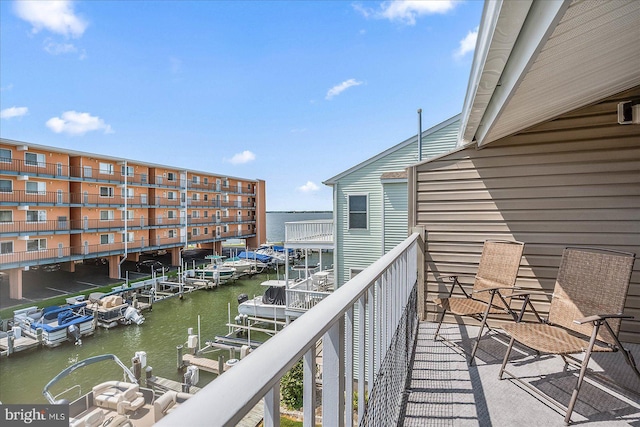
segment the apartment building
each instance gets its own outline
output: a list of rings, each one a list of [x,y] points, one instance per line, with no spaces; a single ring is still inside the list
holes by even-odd
[[[0,269],[9,275],[10,298],[22,299],[22,272],[32,267],[58,263],[67,271],[75,271],[75,261],[106,257],[109,261],[109,276],[119,277],[119,265],[123,259],[138,260],[141,253],[165,250],[171,254],[172,264],[179,266],[183,249],[189,245],[221,252],[223,240],[244,238],[250,248],[266,242],[266,186],[263,180],[232,177],[127,159],[73,151],[0,138]]]

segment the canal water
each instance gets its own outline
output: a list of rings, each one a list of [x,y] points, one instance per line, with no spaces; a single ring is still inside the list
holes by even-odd
[[[260,283],[269,279],[276,279],[276,272],[272,271],[268,274],[262,274],[225,284],[214,290],[201,290],[188,294],[181,300],[175,297],[154,304],[153,310],[144,312],[146,320],[143,325],[119,326],[109,330],[98,328],[93,336],[85,337],[80,347],[67,343],[52,349],[44,347],[14,354],[0,359],[0,402],[7,404],[16,403],[27,404],[48,403],[42,394],[43,387],[57,374],[71,364],[89,357],[109,353],[115,354],[126,366],[131,366],[131,360],[137,351],[146,351],[148,365],[153,367],[154,375],[178,381],[182,381],[182,374],[177,369],[177,346],[186,344],[188,327],[197,332],[199,315],[202,346],[206,340],[213,340],[216,335],[228,334],[229,306],[232,322],[237,313],[237,296],[244,293],[251,297],[262,294],[264,290]],[[83,374],[82,378],[71,378],[51,391],[56,394],[77,382],[84,393],[97,383],[111,379],[122,379],[121,371],[112,369],[115,364],[99,363],[78,372]],[[213,374],[200,371],[200,382],[196,385],[201,387],[215,378]],[[333,260],[331,254],[322,254],[323,265],[329,266]],[[256,333],[251,336],[252,340],[265,341],[269,336]],[[318,253],[309,255],[309,265],[318,264]],[[221,352],[227,361],[230,357],[228,352]],[[298,277],[296,271],[289,277]],[[73,394],[61,397],[74,398]],[[282,268],[279,278],[283,278]]]

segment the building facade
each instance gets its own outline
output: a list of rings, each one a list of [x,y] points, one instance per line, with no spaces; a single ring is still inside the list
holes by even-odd
[[[223,241],[230,239],[245,239],[248,246],[255,247],[266,241],[266,187],[264,181],[234,177],[88,153],[71,151],[5,139],[0,139],[0,269],[9,276],[11,298],[22,299],[22,272],[31,267],[57,263],[67,270],[74,271],[76,261],[95,258],[109,259],[109,277],[119,278],[119,265],[123,259],[137,260],[143,252],[166,251],[171,253],[172,265],[180,265],[181,249],[191,246],[221,251]]]

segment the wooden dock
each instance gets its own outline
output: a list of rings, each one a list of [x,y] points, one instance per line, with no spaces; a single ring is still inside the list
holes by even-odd
[[[220,375],[219,368],[219,361],[212,359],[191,354],[185,354],[182,356],[183,362],[187,365],[193,365],[198,367],[199,369],[216,374],[216,375]],[[225,362],[223,370],[225,371],[231,368],[233,366],[229,366]]]
[[[40,344],[36,339],[23,335],[18,338],[14,338],[13,346],[12,351],[13,353],[25,350],[39,346]],[[0,356],[9,356],[9,336],[5,336],[7,337],[0,338]]]
[[[261,400],[235,427],[255,427],[259,425],[263,420],[264,415],[264,411],[263,400]]]
[[[163,391],[167,391],[172,390],[178,392],[182,392],[182,383],[172,380],[165,378],[154,376],[146,380],[147,386],[156,389],[156,388]],[[190,386],[189,393],[194,394],[201,390],[201,388],[194,386]]]

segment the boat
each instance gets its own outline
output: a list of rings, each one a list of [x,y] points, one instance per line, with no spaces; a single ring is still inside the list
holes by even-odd
[[[240,258],[236,256],[225,260],[222,264],[223,267],[229,267],[234,268],[238,276],[246,274],[251,274],[255,272],[254,263],[249,260]]]
[[[95,327],[94,316],[86,313],[86,301],[78,304],[62,306],[50,306],[40,310],[36,306],[14,311],[14,325],[18,325],[22,330],[25,335],[37,338],[41,330],[42,332],[42,343],[49,347],[56,347],[67,341],[72,342],[77,345],[81,345],[83,336],[94,334]]]
[[[119,325],[128,325],[132,324],[141,325],[144,323],[145,319],[141,312],[121,296],[117,294],[124,291],[116,291],[108,294],[97,292],[89,294],[89,302],[87,305],[87,312],[91,313],[96,319],[98,325],[107,329],[115,327]]]
[[[246,294],[242,294],[238,296],[238,309],[239,315],[249,316],[256,318],[262,318],[278,320],[285,320],[286,296],[286,287],[287,282],[284,280],[268,280],[261,283],[261,285],[267,287],[263,295],[257,296],[250,300]],[[289,284],[293,284],[291,280]]]
[[[253,251],[243,251],[238,253],[236,257],[240,259],[245,260],[253,264],[254,269],[260,272],[272,265],[273,261],[272,257],[264,254],[260,254]]]
[[[223,284],[236,278],[236,269],[232,267],[224,266],[223,261],[224,257],[219,255],[207,255],[205,258],[210,260],[210,264],[195,270],[196,277],[203,279],[209,279],[219,284]]]
[[[159,421],[168,413],[190,398],[191,394],[169,390],[161,395],[157,396],[154,390],[140,386],[133,372],[126,366],[114,354],[104,354],[86,359],[73,364],[62,371],[46,384],[42,393],[51,405],[69,405],[69,425],[73,427],[87,426],[132,427],[148,427]],[[95,384],[91,389],[83,393],[80,385],[81,381],[55,395],[51,390],[56,384],[76,371],[94,365],[94,369],[88,368],[86,378],[93,378],[95,370],[95,364],[101,362],[115,362],[122,370],[123,375],[122,380],[113,379]],[[134,369],[143,369],[146,365],[146,353],[139,351],[134,359]],[[71,402],[62,396],[78,393],[80,388],[79,397]],[[84,379],[79,376],[78,380]]]

